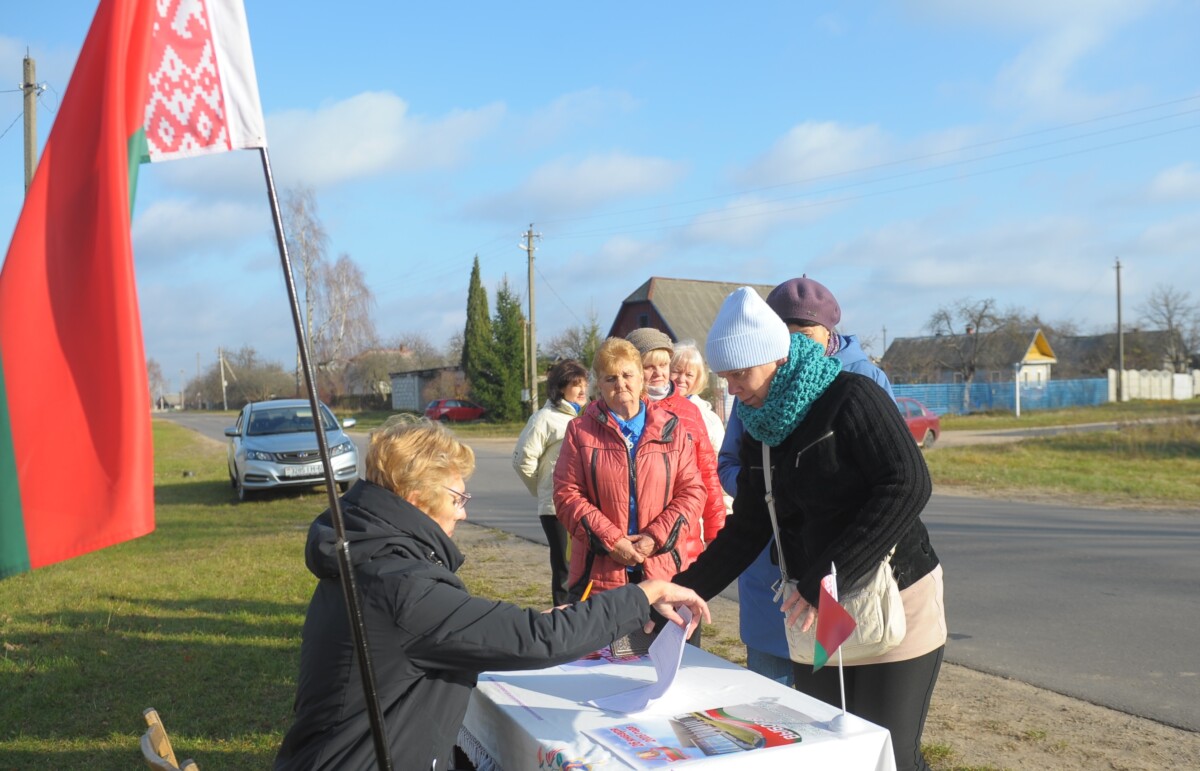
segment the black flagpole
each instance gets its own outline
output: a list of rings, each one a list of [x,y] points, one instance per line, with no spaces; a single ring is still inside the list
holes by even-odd
[[[337,550],[340,578],[360,667],[378,766],[383,771],[391,771],[392,767],[362,611],[345,533],[345,529],[326,438],[306,341],[296,287],[291,268],[279,205],[267,150],[261,146],[260,151],[285,282],[288,292],[307,393],[313,416],[320,458],[323,465],[331,515],[337,539]]]

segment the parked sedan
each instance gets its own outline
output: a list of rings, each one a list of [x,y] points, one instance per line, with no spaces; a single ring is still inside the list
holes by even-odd
[[[941,433],[939,416],[931,411],[918,400],[908,397],[897,397],[896,401],[912,435],[920,446],[927,449],[933,447]]]
[[[224,432],[228,439],[228,474],[239,499],[244,501],[254,492],[294,486],[312,486],[324,484],[324,469],[320,459],[309,400],[290,399],[253,402],[243,408],[234,426],[226,428]],[[320,409],[335,480],[340,490],[345,491],[357,478],[357,447],[342,429],[356,425],[354,418],[347,419],[340,425],[327,406],[322,404]]]
[[[486,411],[483,407],[467,400],[446,398],[430,401],[425,410],[425,417],[431,420],[453,421],[455,422],[477,420],[481,418]]]

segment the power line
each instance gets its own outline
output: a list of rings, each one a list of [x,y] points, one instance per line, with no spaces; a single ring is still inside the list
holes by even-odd
[[[880,195],[922,188],[1000,172],[1089,153],[1199,128],[1200,123],[1108,143],[983,170],[963,173],[930,181],[838,198],[807,202],[796,206],[771,208],[761,212],[728,216],[713,215],[705,220],[706,224],[726,222],[787,212],[807,208],[850,202]],[[633,228],[616,226],[556,235],[560,239],[570,239],[619,235],[685,227],[691,224],[695,217],[702,216],[705,212],[692,212],[681,215],[636,223]],[[801,194],[811,196],[875,184],[927,172],[940,170],[1011,154],[1017,150],[1005,152],[890,176]],[[771,204],[798,198],[799,194],[727,208],[723,212],[765,207]],[[1057,144],[1068,140],[1059,140],[1042,146]]]
[[[540,220],[543,224],[555,224],[642,212],[738,197],[755,193],[857,174],[916,162],[1041,135],[1183,103],[1200,100],[1199,94],[1141,107],[1015,135],[988,140],[955,148],[843,170],[755,188],[744,189],[724,194],[696,198],[656,205],[567,218]],[[1123,127],[1128,127],[1196,112],[1198,108],[1153,119],[1127,124]],[[1116,130],[1122,127],[1116,127],[1102,131]],[[1082,134],[1077,137],[1085,137],[1093,134]],[[1046,145],[1034,145],[1029,148],[1035,148]],[[985,158],[994,156],[979,156]]]

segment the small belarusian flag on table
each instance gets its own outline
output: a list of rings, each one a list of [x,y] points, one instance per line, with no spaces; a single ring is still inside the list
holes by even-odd
[[[150,533],[154,527],[150,399],[134,276],[130,224],[139,163],[266,145],[242,0],[101,0],[25,200],[0,275],[0,579]]]
[[[853,618],[838,601],[835,575],[831,574],[824,577],[821,582],[819,592],[814,654],[813,660],[814,672],[822,668],[829,660],[840,645],[848,639],[856,627],[856,623]]]

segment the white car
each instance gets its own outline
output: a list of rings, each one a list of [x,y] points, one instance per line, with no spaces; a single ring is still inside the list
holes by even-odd
[[[255,492],[285,487],[322,485],[325,479],[314,430],[310,402],[301,398],[255,402],[245,405],[235,425],[223,431],[228,438],[228,473],[239,500],[244,501]],[[352,417],[339,424],[329,408],[322,404],[320,408],[335,480],[340,491],[344,492],[357,478],[358,453],[354,441],[342,430],[357,424]]]

